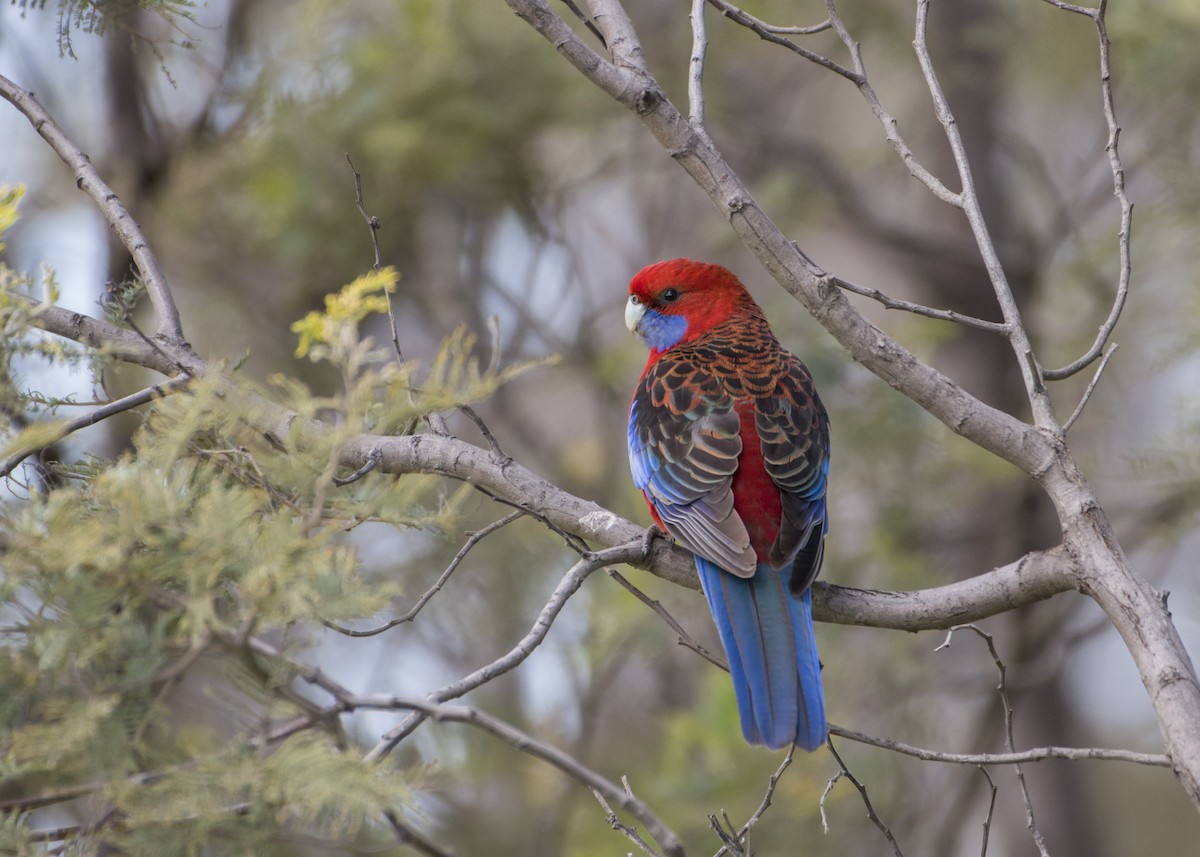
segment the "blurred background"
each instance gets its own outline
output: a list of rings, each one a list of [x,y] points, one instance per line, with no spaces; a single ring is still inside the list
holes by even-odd
[[[366,210],[380,218],[383,262],[402,271],[395,304],[404,356],[427,359],[458,324],[487,337],[494,317],[506,362],[558,354],[560,363],[522,376],[478,409],[506,452],[562,487],[645,524],[647,516],[628,479],[624,445],[628,398],[646,355],[621,324],[626,282],[642,265],[681,255],[730,265],[765,307],[781,339],[810,365],[834,424],[833,527],[823,579],[848,586],[909,590],[969,577],[1059,540],[1053,511],[1027,479],[948,431],[857,365],[752,261],[719,213],[631,116],[584,80],[499,0],[212,0],[173,22],[135,12],[96,37],[75,30],[63,44],[55,9],[0,7],[0,72],[36,93],[145,227],[177,295],[189,340],[205,358],[246,358],[244,372],[298,376],[319,389],[336,381],[296,358],[290,324],[374,262],[346,154],[361,173]],[[1200,8],[1190,0],[1131,0],[1109,14],[1122,157],[1136,210],[1131,298],[1114,338],[1120,347],[1071,439],[1137,569],[1170,594],[1178,629],[1193,652],[1200,649],[1199,507],[1197,225],[1200,221]],[[1107,159],[1095,33],[1089,21],[1042,4],[934,3],[929,43],[969,150],[985,212],[1044,366],[1068,364],[1090,344],[1115,291],[1118,216]],[[965,222],[910,178],[853,86],[710,13],[707,86],[710,132],[771,217],[824,269],[900,298],[997,320],[995,302]],[[627,773],[635,790],[700,853],[716,850],[706,813],[749,817],[781,757],[743,745],[727,677],[681,647],[659,619],[608,579],[592,578],[527,665],[471,697],[476,704],[562,746],[614,780]],[[422,694],[495,658],[523,635],[572,556],[536,522],[521,521],[481,544],[420,621],[364,641],[327,634],[312,657],[357,691]],[[464,854],[624,854],[592,796],[549,769],[463,727],[426,725],[396,753],[419,783],[413,817],[430,836]],[[1003,750],[996,670],[982,642],[966,633],[935,654],[945,635],[819,626],[831,721],[845,727],[949,752]],[[1019,748],[1053,744],[1161,750],[1154,716],[1127,652],[1091,601],[1070,594],[985,623],[1007,665]],[[1167,770],[1110,763],[1043,763],[1025,766],[1038,823],[1055,857],[1195,854],[1200,821]],[[125,280],[130,264],[68,172],[12,108],[0,108],[0,180],[29,189],[5,257],[18,270],[52,266],[68,307],[95,315],[106,283]],[[907,854],[977,854],[990,791],[982,774],[839,742],[846,761]],[[902,0],[856,0],[840,10],[862,47],[872,81],[920,158],[952,188],[958,183],[911,48],[914,8]],[[821,833],[818,802],[837,765],[824,751],[795,760],[754,837],[761,854],[891,854],[844,782],[825,799],[830,831]],[[1026,417],[1019,372],[1006,343],[985,334],[860,303],[864,313],[986,402]],[[356,531],[364,563],[420,593],[461,545],[462,536],[377,528]],[[686,99],[689,3],[628,3],[652,69],[677,104]],[[993,770],[1000,791],[987,854],[1035,854],[1012,770]],[[631,570],[627,574],[710,646],[716,641],[700,596]],[[824,4],[759,0],[746,9],[776,25],[816,24]],[[62,454],[114,454],[132,422],[113,421],[74,440]],[[24,386],[90,396],[92,379],[54,375],[26,363]],[[398,718],[377,713],[348,719],[351,734],[369,748]],[[1052,386],[1060,418],[1070,415],[1091,372]],[[507,513],[477,496],[464,508],[463,532]],[[838,38],[824,31],[802,43],[846,63]],[[470,422],[453,417],[454,431],[478,439]],[[111,386],[141,386],[130,370]]]

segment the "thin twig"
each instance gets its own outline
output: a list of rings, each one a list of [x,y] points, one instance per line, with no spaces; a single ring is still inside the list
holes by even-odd
[[[736,840],[745,843],[750,830],[762,817],[771,804],[775,790],[785,770],[789,767],[793,760],[795,751],[795,745],[791,745],[782,762],[776,770],[769,778],[767,788],[758,808],[742,827],[737,831]],[[713,857],[720,857],[727,852],[727,847],[722,847]]]
[[[894,836],[889,828],[878,816],[868,796],[865,786],[851,773],[834,746],[831,737],[827,737],[826,746],[840,767],[839,773],[829,780],[825,792],[821,797],[820,806],[823,826],[827,833],[828,827],[824,810],[825,798],[838,779],[844,777],[852,784],[859,793],[869,819],[877,827],[892,846],[896,857],[903,857],[901,850]]]
[[[986,857],[992,821],[998,792],[998,788],[992,778],[986,767],[981,765],[977,768],[987,780],[990,790],[990,796],[988,810],[982,825],[981,857]]]
[[[361,175],[357,170],[348,151],[345,156],[352,171],[355,191],[355,203],[357,209],[369,228],[370,232],[374,255],[373,270],[377,272],[382,269],[382,260],[381,247],[378,234],[382,224],[381,219],[368,213],[365,208]],[[398,325],[390,290],[384,290],[384,296],[387,304],[390,332],[395,355],[399,364],[403,365],[405,360],[399,340]],[[410,386],[408,393],[410,402],[415,402],[414,392]]]
[[[588,547],[582,538],[570,532],[553,522],[545,515],[521,503],[505,497],[490,489],[478,484],[472,484],[476,490],[495,501],[521,511],[540,522],[553,532],[557,534],[571,550],[582,556],[589,554]],[[493,461],[497,461],[493,453],[492,454]]]
[[[113,401],[86,414],[63,423],[58,429],[53,439],[40,443],[37,447],[18,451],[0,463],[0,478],[7,477],[25,458],[41,449],[59,442],[75,432],[93,425],[117,414],[139,407],[183,389],[192,379],[187,375],[181,375],[164,382],[144,389],[123,398]]]
[[[595,789],[591,789],[592,793],[600,804],[606,815],[605,819],[612,829],[618,831],[633,843],[644,853],[653,857],[661,857],[658,851],[643,839],[635,828],[624,823],[612,808],[604,794]]]
[[[930,0],[918,0],[913,45],[927,88],[933,101],[935,112],[954,159],[962,189],[959,195],[960,205],[971,231],[1008,330],[1007,337],[1018,361],[1035,422],[1039,426],[1055,426],[1054,415],[1044,389],[1043,378],[1036,360],[1023,358],[1034,353],[1022,320],[1019,308],[983,214],[964,140],[934,66],[927,42],[927,34]]]
[[[386,811],[384,816],[394,833],[397,841],[428,857],[454,857],[454,853],[443,849],[405,823],[392,811]]]
[[[1090,399],[1110,359],[1119,346],[1114,342],[1107,350],[1071,416],[1065,421],[1062,427],[1063,434],[1068,432],[1080,416]]]
[[[543,607],[529,632],[509,652],[474,672],[431,693],[428,698],[436,704],[458,697],[517,667],[541,644],[562,609],[591,573],[609,564],[626,562],[642,557],[642,544],[639,540],[582,556],[562,578]],[[424,721],[426,715],[418,712],[411,715],[383,736],[365,757],[369,761],[383,758],[401,741]]]
[[[456,408],[474,423],[488,445],[494,457],[501,462],[507,462],[513,460],[503,450],[485,422],[473,408],[467,405],[460,405]]]
[[[964,315],[954,311],[937,309],[893,298],[877,289],[858,285],[833,275],[826,274],[824,278],[829,284],[850,292],[867,297],[878,302],[888,309],[896,309],[931,318],[948,321],[1007,337],[1009,328],[1006,324],[988,321]]]
[[[550,764],[593,791],[598,792],[632,816],[647,829],[666,855],[683,857],[684,851],[677,835],[661,821],[653,811],[632,793],[627,784],[623,789],[563,751],[542,741],[510,724],[471,706],[461,705],[448,705],[421,698],[382,695],[358,695],[332,680],[318,669],[287,659],[278,649],[259,639],[253,637],[248,643],[257,654],[287,665],[303,680],[324,690],[336,699],[340,711],[347,712],[361,709],[384,710],[408,710],[416,713],[423,719],[432,719],[437,722],[458,722],[474,726],[509,744],[516,749]]]
[[[709,0],[712,6],[720,11],[723,16],[752,31],[764,40],[785,48],[811,62],[834,72],[858,85],[862,84],[862,75],[857,71],[853,71],[822,55],[802,47],[789,39],[783,37],[787,34],[806,35],[827,29],[833,24],[828,20],[813,27],[784,28],[769,25],[726,0]]]
[[[573,0],[562,0],[563,3],[584,25],[600,42],[603,47],[607,50],[608,46],[604,36],[589,17],[579,8]]]
[[[738,16],[738,23],[748,26],[756,32],[760,29],[765,33],[779,35],[812,35],[830,29],[831,23],[828,19],[818,24],[809,26],[781,26],[769,24],[741,9],[735,7],[724,0],[710,0],[713,6],[722,10],[722,14],[728,17]]]
[[[729,818],[727,812],[722,811],[722,818],[718,819],[716,814],[711,813],[707,815],[712,830],[722,844],[719,853],[728,853],[735,857],[752,857],[752,850],[738,838],[736,830],[732,822]]]
[[[729,670],[728,663],[721,655],[712,653],[705,647],[694,640],[660,602],[651,598],[642,591],[615,569],[609,569],[607,573],[614,580],[657,614],[677,635],[677,643],[695,652],[719,668],[725,671]]]
[[[149,347],[157,352],[163,359],[171,362],[177,373],[185,374],[190,376],[194,375],[193,371],[182,362],[167,354],[160,345],[142,331],[137,324],[130,311],[126,311],[123,316],[123,321],[129,329]]]
[[[1043,371],[1046,380],[1061,380],[1083,369],[1102,355],[1106,344],[1122,313],[1128,294],[1132,271],[1131,252],[1131,239],[1133,204],[1128,198],[1125,187],[1125,171],[1119,152],[1119,139],[1121,130],[1116,118],[1111,77],[1111,45],[1108,35],[1105,17],[1107,4],[1103,0],[1097,8],[1089,8],[1054,0],[1044,1],[1064,11],[1083,15],[1091,19],[1096,27],[1099,46],[1100,76],[1103,107],[1108,134],[1105,146],[1113,178],[1113,193],[1120,206],[1120,221],[1118,237],[1119,269],[1116,291],[1110,313],[1101,326],[1091,347],[1079,359],[1059,369]]]
[[[957,630],[970,630],[984,640],[999,674],[998,691],[1002,706],[1004,723],[1005,745],[1010,753],[1016,753],[1013,734],[1013,710],[1008,696],[1006,682],[1006,666],[996,650],[993,637],[974,624],[967,624],[949,628],[944,642],[934,650],[938,651],[949,646],[953,635]],[[1020,763],[1013,763],[1026,810],[1027,827],[1042,857],[1049,857],[1045,842],[1036,823],[1031,799]]]
[[[350,153],[346,151],[345,156],[353,175],[356,198],[356,206],[369,228],[374,251],[374,270],[379,271],[382,266],[382,260],[381,249],[378,234],[382,224],[381,220],[376,216],[369,214],[365,208],[362,188],[361,175],[357,170],[352,160]]]
[[[1031,749],[1017,752],[988,754],[950,753],[931,750],[885,738],[876,737],[831,724],[829,733],[845,739],[891,751],[923,760],[953,764],[976,765],[1006,765],[1024,762],[1035,762],[1052,759],[1075,761],[1085,760],[1116,761],[1159,767],[1170,767],[1170,759],[1165,755],[1104,748],[1079,748],[1052,746]]]
[[[355,638],[371,637],[385,632],[401,624],[412,621],[445,585],[450,577],[473,548],[486,537],[505,526],[525,516],[525,512],[518,510],[472,533],[431,587],[424,592],[407,612],[390,620],[382,626],[362,631],[346,628],[326,620],[321,620],[324,625],[340,634]]]
[[[949,190],[942,181],[926,168],[899,132],[899,122],[885,107],[868,79],[860,45],[852,36],[837,10],[834,0],[826,0],[826,11],[833,28],[851,55],[854,72],[849,78],[856,85],[872,113],[883,126],[888,144],[897,152],[911,175],[920,181],[939,199],[954,207],[962,208],[962,195]]]

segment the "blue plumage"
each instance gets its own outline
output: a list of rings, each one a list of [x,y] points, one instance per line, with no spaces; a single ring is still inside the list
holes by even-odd
[[[759,565],[753,578],[745,579],[727,573],[699,556],[696,561],[701,583],[728,658],[744,736],[748,742],[778,749],[793,743],[810,752],[824,743],[827,732],[822,684],[811,613],[811,590],[796,598],[788,593],[786,574],[766,564]]]

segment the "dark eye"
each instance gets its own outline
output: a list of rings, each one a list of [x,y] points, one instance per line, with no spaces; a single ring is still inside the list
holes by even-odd
[[[674,288],[668,288],[662,292],[661,299],[667,303],[671,303],[677,300],[680,296],[680,292]]]

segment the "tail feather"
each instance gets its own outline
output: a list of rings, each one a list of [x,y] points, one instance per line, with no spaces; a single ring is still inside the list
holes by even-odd
[[[777,749],[792,743],[810,751],[824,743],[827,733],[820,668],[813,629],[810,590],[797,597],[788,593],[790,569],[776,570],[768,564],[760,563],[753,578],[743,579],[721,570],[717,565],[697,557],[700,579],[728,658],[745,740]]]

